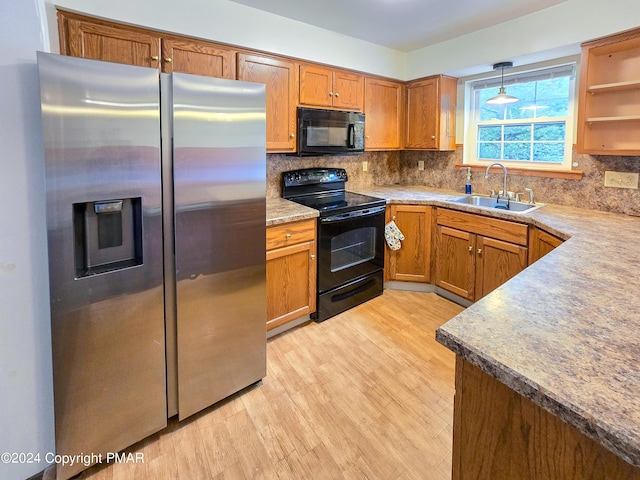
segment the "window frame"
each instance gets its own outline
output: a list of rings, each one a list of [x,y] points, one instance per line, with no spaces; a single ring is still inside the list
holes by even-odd
[[[569,67],[573,68],[572,78],[570,82],[567,109],[568,115],[563,117],[534,118],[481,121],[475,121],[475,110],[474,85],[490,82],[497,82],[496,92],[500,84],[500,74],[493,72],[468,78],[464,83],[464,136],[463,165],[475,167],[485,167],[492,163],[497,161],[505,165],[509,169],[557,172],[562,171],[571,171],[573,162],[573,146],[575,142],[577,127],[577,84],[579,76],[579,66],[578,59],[572,58],[554,62],[549,62],[543,65],[530,65],[526,67],[517,69],[512,73],[504,75],[504,83],[506,87],[516,79],[538,76],[544,72],[560,68]],[[565,121],[564,158],[562,162],[554,162],[519,160],[481,159],[477,158],[478,144],[478,125],[532,125],[558,122]]]

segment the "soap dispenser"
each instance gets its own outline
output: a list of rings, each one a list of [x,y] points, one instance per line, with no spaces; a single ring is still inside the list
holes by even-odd
[[[469,195],[472,193],[471,176],[471,168],[467,167],[466,177],[465,190],[465,194]]]

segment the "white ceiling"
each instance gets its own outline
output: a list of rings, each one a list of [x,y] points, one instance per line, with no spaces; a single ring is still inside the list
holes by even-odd
[[[485,28],[559,4],[567,0],[230,0],[237,3],[357,38],[404,52],[408,52]]]

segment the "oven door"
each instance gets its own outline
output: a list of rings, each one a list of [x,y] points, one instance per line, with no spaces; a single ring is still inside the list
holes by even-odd
[[[364,152],[364,122],[365,117],[363,113],[323,110],[302,108],[298,107],[298,155],[356,154]]]
[[[319,221],[318,278],[318,292],[322,293],[357,279],[384,269],[384,231],[385,205],[325,217],[321,217]]]

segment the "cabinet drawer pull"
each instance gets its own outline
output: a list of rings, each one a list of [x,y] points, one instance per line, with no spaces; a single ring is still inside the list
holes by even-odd
[[[286,233],[285,236],[287,239],[291,238],[291,233]]]

